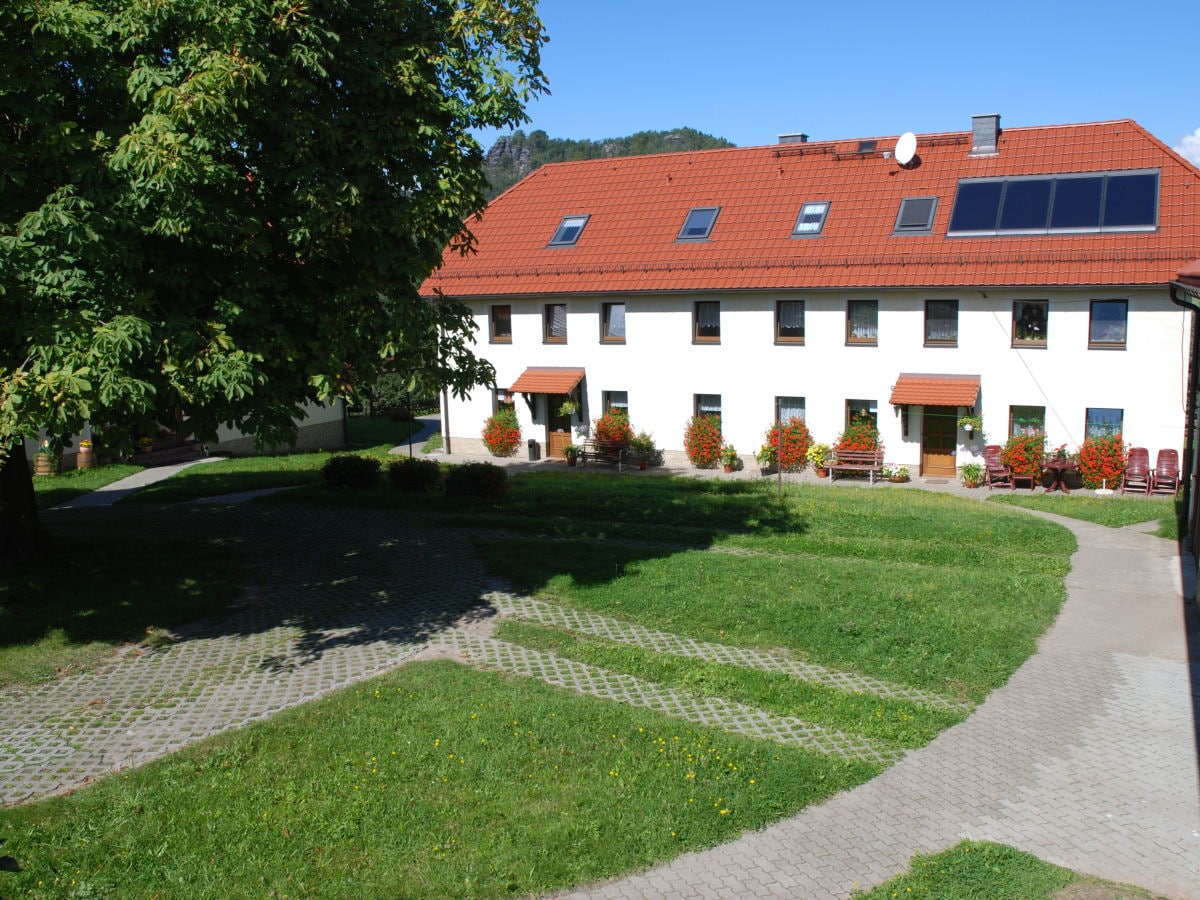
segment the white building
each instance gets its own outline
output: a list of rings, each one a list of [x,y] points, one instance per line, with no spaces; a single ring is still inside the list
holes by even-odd
[[[1045,430],[1048,446],[1080,444],[1089,433],[1120,431],[1130,445],[1183,449],[1191,323],[1185,311],[1171,302],[1168,286],[1180,269],[1200,255],[1200,172],[1132,121],[1000,130],[998,116],[977,116],[970,132],[884,138],[683,153],[545,165],[496,200],[473,227],[479,251],[469,256],[450,254],[424,287],[469,303],[479,324],[480,351],[497,369],[497,390],[481,389],[446,409],[452,450],[485,454],[479,431],[499,402],[514,401],[524,437],[536,439],[551,456],[608,406],[626,405],[635,429],[650,431],[668,456],[682,454],[684,426],[696,411],[720,411],[724,438],[749,459],[777,413],[803,415],[816,440],[832,443],[853,416],[876,419],[889,461],[925,475],[945,475],[982,452],[983,440],[957,427],[960,415],[979,413],[990,444],[1021,430]],[[567,395],[583,403],[573,420],[557,414]]]

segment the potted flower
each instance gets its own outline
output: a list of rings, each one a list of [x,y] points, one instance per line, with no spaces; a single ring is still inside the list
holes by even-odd
[[[95,452],[92,440],[84,439],[79,442],[78,451],[76,457],[76,469],[87,469],[94,468],[96,464]]]
[[[959,467],[960,476],[962,480],[963,485],[970,488],[980,487],[984,481],[985,471],[982,464],[975,462],[968,462]]]
[[[684,446],[691,464],[698,468],[714,468],[720,459],[722,444],[721,421],[720,415],[710,414],[698,414],[690,419],[685,429]]]
[[[34,475],[52,475],[56,474],[57,466],[49,440],[42,440],[34,460]]]
[[[985,438],[982,427],[982,420],[981,416],[970,414],[961,417],[957,420],[957,424],[967,435],[970,440],[974,435],[976,431],[981,440]]]
[[[731,444],[726,444],[722,447],[720,456],[722,464],[726,473],[731,473],[740,462],[740,458],[735,447]]]
[[[763,475],[773,474],[776,470],[777,454],[776,447],[769,444],[764,444],[756,454],[756,459]]]
[[[580,407],[579,403],[573,400],[568,399],[562,403],[558,410],[558,416],[572,418],[578,411]]]
[[[573,444],[568,444],[562,449],[568,466],[576,466],[579,453],[581,448],[577,445]]]
[[[632,437],[629,442],[629,450],[637,457],[640,469],[645,470],[650,463],[656,459],[657,451],[653,437],[645,431],[641,431]]]
[[[910,480],[908,467],[900,466],[898,467],[885,467],[884,472],[889,481],[896,483],[904,483]]]
[[[830,445],[823,443],[812,443],[809,448],[806,455],[808,463],[813,466],[817,477],[821,478],[828,477],[827,461],[831,451]]]

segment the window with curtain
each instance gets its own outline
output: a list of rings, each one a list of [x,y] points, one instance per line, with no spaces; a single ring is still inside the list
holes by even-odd
[[[626,307],[625,303],[615,303],[603,303],[602,314],[602,341],[610,343],[625,343],[626,329],[625,319]]]
[[[846,424],[851,425],[866,422],[873,426],[878,427],[877,401],[864,399],[847,399],[846,404]]]
[[[694,415],[721,415],[721,395],[701,394],[696,394],[694,397]]]
[[[512,339],[511,316],[511,305],[493,305],[490,310],[490,337],[492,343],[511,343]]]
[[[847,343],[853,344],[876,345],[878,338],[878,300],[853,300],[847,302]]]
[[[925,344],[936,346],[956,346],[958,338],[958,300],[927,300],[925,312]]]
[[[1045,407],[1039,406],[1010,406],[1010,423],[1009,436],[1020,436],[1040,434],[1045,434]]]
[[[779,421],[783,422],[787,422],[794,418],[805,420],[805,398],[793,396],[779,396],[775,398],[778,410]]]
[[[1095,300],[1090,302],[1089,349],[1122,349],[1126,348],[1128,300]]]
[[[805,306],[804,301],[792,300],[794,301],[778,301],[776,305],[776,330],[775,337],[777,343],[803,343],[805,335]]]
[[[720,342],[720,303],[716,301],[697,301],[694,306],[694,342]]]
[[[1122,433],[1123,427],[1123,410],[1114,408],[1087,408],[1085,422],[1085,437],[1112,437]]]
[[[602,394],[603,410],[604,414],[613,409],[617,409],[628,413],[628,395],[627,391],[604,391]]]
[[[567,307],[565,303],[546,304],[544,315],[544,340],[548,343],[565,343],[567,339]]]

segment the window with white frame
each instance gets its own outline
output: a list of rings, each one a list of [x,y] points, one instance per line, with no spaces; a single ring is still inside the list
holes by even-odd
[[[1020,436],[1045,434],[1045,406],[1030,406],[1012,405],[1010,409],[1010,418],[1009,435],[1015,437]]]
[[[626,336],[626,304],[622,302],[603,303],[602,310],[602,341],[606,343],[624,343]]]
[[[804,344],[805,336],[805,305],[803,300],[782,300],[776,302],[775,337],[776,343]]]
[[[549,343],[567,343],[567,305],[563,303],[554,303],[545,305],[544,314],[544,342]]]
[[[693,340],[697,343],[719,343],[721,332],[721,314],[719,301],[696,301],[694,305],[694,331]]]
[[[848,344],[867,345],[876,345],[878,341],[878,300],[849,300],[847,304],[846,339]]]
[[[1111,408],[1087,408],[1085,419],[1085,437],[1112,437],[1122,433],[1123,427],[1123,409]]]

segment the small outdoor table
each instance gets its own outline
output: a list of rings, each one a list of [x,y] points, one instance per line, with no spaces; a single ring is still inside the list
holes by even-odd
[[[1046,493],[1058,491],[1065,493],[1070,492],[1065,483],[1065,477],[1066,473],[1076,468],[1076,463],[1068,460],[1047,459],[1044,463],[1044,467],[1052,472],[1053,478],[1052,482],[1046,489]]]

